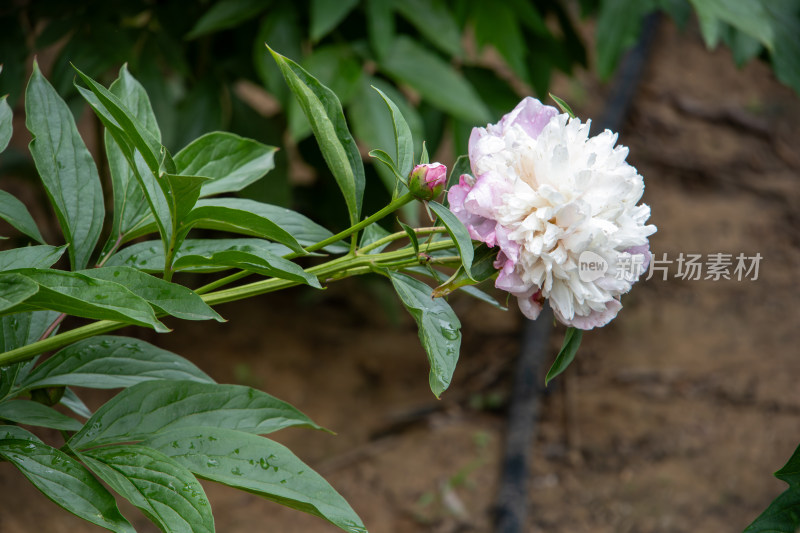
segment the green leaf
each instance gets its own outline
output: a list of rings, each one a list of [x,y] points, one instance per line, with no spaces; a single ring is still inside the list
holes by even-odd
[[[155,316],[153,310],[146,301],[119,284],[92,278],[78,273],[53,270],[24,269],[17,271],[40,286],[38,292],[26,299],[25,304],[45,309],[50,309],[72,315],[99,320],[107,319],[151,327],[160,332],[170,331]]]
[[[391,156],[383,150],[379,149],[374,149],[369,152],[369,156],[384,164],[392,174],[394,179],[392,181],[393,185],[391,189],[394,190],[398,181],[405,186],[403,181],[407,180],[407,176],[404,178],[400,173]]]
[[[335,94],[293,61],[269,49],[280,68],[289,87],[293,91],[309,121],[324,158],[335,178],[344,196],[348,209],[351,224],[355,224],[359,221],[362,205],[365,180],[363,164],[356,144],[348,130],[339,100]]]
[[[220,199],[215,201],[217,205],[200,204],[187,216],[184,222],[185,227],[197,227],[218,229],[265,238],[283,244],[299,254],[305,253],[302,247],[297,241],[293,235],[268,218],[257,213],[232,207],[239,204],[228,199]],[[251,201],[254,205],[258,202]]]
[[[789,484],[789,488],[776,498],[758,518],[744,530],[744,533],[796,533],[800,528],[800,447],[799,445],[786,465],[775,473],[775,477]]]
[[[333,236],[331,232],[303,215],[289,209],[251,200],[234,198],[214,198],[216,199],[199,200],[197,208],[211,206],[249,212],[255,216],[271,221],[293,237],[298,242],[305,246],[319,242]],[[197,226],[201,228],[218,229],[229,231],[235,231],[235,225],[227,224],[223,221],[218,221],[212,224],[205,225],[201,223]],[[344,253],[349,249],[342,243],[337,243],[323,248],[330,253]]]
[[[335,1],[325,0],[311,0],[310,13],[310,39],[316,43],[342,22],[358,3],[358,0],[339,0]]]
[[[597,21],[596,35],[597,51],[596,67],[601,79],[608,79],[614,71],[623,53],[637,42],[641,29],[643,16],[655,7],[653,0],[642,0],[635,2],[630,2],[626,0],[603,0],[600,5]]]
[[[581,342],[583,331],[576,328],[568,327],[563,344],[554,362],[548,371],[545,380],[545,386],[551,380],[563,372],[569,365],[573,361]]]
[[[200,196],[208,196],[230,192],[236,192],[257,181],[274,168],[274,155],[277,148],[270,146],[226,132],[211,132],[200,137],[178,152],[174,158],[178,174],[205,177],[213,180],[202,184]]]
[[[772,0],[763,2],[763,7],[771,14],[775,41],[771,57],[776,76],[779,80],[793,88],[796,93],[800,94],[800,70],[797,66],[800,55],[800,19],[797,3],[792,0]]]
[[[123,391],[101,407],[85,425],[68,443],[76,450],[123,441],[127,442],[140,441],[157,432],[187,427],[208,426],[227,428],[251,433],[264,434],[293,426],[321,429],[298,410],[285,402],[258,390],[238,385],[223,385],[185,381],[159,381],[141,382]]]
[[[0,271],[10,270],[29,267],[30,268],[48,268],[57,262],[63,254],[67,246],[56,247],[48,245],[40,245],[12,249],[0,252]]]
[[[271,6],[269,17],[264,17],[253,44],[253,59],[256,71],[261,81],[268,91],[280,101],[284,108],[288,107],[290,94],[279,67],[269,54],[265,53],[264,43],[269,43],[274,49],[281,50],[289,57],[302,57],[303,51],[301,47],[305,37],[305,27],[301,36],[301,24],[298,20],[298,10],[293,4],[286,2],[280,2]],[[301,6],[300,10],[305,11]]]
[[[460,176],[464,174],[471,175],[471,168],[469,158],[465,155],[461,155],[456,160],[452,168],[446,184],[446,190],[448,190],[452,187],[460,182]],[[448,196],[445,194],[443,206],[444,205],[449,208],[449,203]]]
[[[34,220],[23,203],[6,191],[0,190],[0,217],[16,229],[40,243],[46,244]]]
[[[18,426],[6,425],[0,425],[0,441],[9,440],[20,440],[37,442],[41,443],[42,441],[32,433]]]
[[[401,15],[414,25],[417,30],[427,39],[442,51],[451,56],[458,56],[462,55],[461,42],[461,33],[455,20],[443,0],[395,0],[394,7]]]
[[[472,277],[471,268],[474,255],[474,250],[471,238],[468,231],[462,222],[446,207],[431,200],[428,204],[432,210],[439,218],[442,222],[455,243],[459,253],[464,270],[468,277]]]
[[[474,258],[471,267],[471,271],[469,277],[464,270],[463,265],[459,268],[457,272],[443,284],[435,288],[432,295],[437,298],[446,296],[457,289],[485,281],[496,275],[498,271],[494,266],[498,251],[497,248],[490,248],[482,243],[474,251]]]
[[[367,30],[369,41],[374,51],[377,58],[383,58],[389,50],[392,44],[395,33],[395,28],[393,8],[394,3],[393,0],[366,0],[365,8],[365,12],[367,19]]]
[[[92,450],[80,455],[86,465],[115,491],[127,499],[165,532],[214,533],[214,523],[210,505],[202,487],[195,477],[185,468],[162,453],[146,447],[133,445],[117,445]]]
[[[64,391],[59,403],[69,409],[74,413],[84,418],[89,418],[92,416],[92,412],[78,396],[68,386]]]
[[[119,237],[124,235],[137,227],[151,211],[138,180],[125,155],[108,128],[104,134],[106,153],[113,186],[114,202],[113,224],[108,247]],[[123,65],[119,73],[119,77],[112,84],[109,89],[131,113],[145,129],[160,143],[161,135],[148,95],[142,86],[128,71],[127,65]]]
[[[347,105],[357,93],[363,74],[362,64],[356,59],[352,46],[343,44],[321,46],[315,49],[301,61],[302,68],[307,72],[312,72],[317,81],[336,95],[343,106]],[[289,131],[293,139],[298,142],[309,136],[312,132],[312,128],[298,100],[294,98],[288,102],[287,114]]]
[[[79,76],[96,98],[95,105],[98,101],[104,108],[103,116],[112,118],[125,135],[128,143],[140,153],[149,168],[154,175],[159,176],[162,172],[175,173],[174,164],[165,149],[156,137],[140,122],[117,96],[93,80],[73,65]]]
[[[390,111],[394,128],[397,167],[401,176],[407,177],[410,173],[414,166],[414,146],[411,131],[401,112],[395,103],[382,91],[376,87],[372,87],[378,92],[385,102]]]
[[[486,106],[469,83],[446,62],[407,36],[397,36],[390,52],[380,63],[381,68],[399,83],[407,84],[420,93],[423,98],[438,108],[471,124],[487,124],[492,118]]]
[[[448,388],[458,359],[461,341],[460,322],[448,304],[441,298],[435,299],[431,298],[431,289],[424,283],[405,274],[389,271],[389,276],[398,295],[408,311],[416,321],[419,329],[419,336],[430,363],[429,383],[432,391],[437,398]]]
[[[204,13],[186,36],[187,41],[193,39],[236,26],[243,22],[253,18],[266,8],[269,4],[260,0],[219,0]]]
[[[103,194],[97,169],[91,156],[79,134],[72,114],[67,106],[40,72],[36,62],[26,92],[25,102],[26,112],[26,125],[33,137],[29,147],[41,179],[57,217],[66,241],[70,244],[69,251],[70,261],[73,269],[80,269],[87,265],[101,232],[104,217]]]
[[[22,439],[18,436],[9,440],[2,440],[2,432],[0,432],[0,455],[19,469],[32,484],[53,502],[82,519],[117,533],[135,533],[135,530],[119,512],[114,497],[77,461],[63,452],[31,439]]]
[[[300,266],[286,259],[260,248],[243,247],[239,249],[231,249],[210,253],[206,255],[183,255],[173,264],[176,270],[188,269],[217,268],[237,268],[270,277],[284,279],[310,285],[316,288],[322,288],[317,277],[304,271]]]
[[[346,531],[354,533],[366,533],[363,523],[346,501],[318,474],[299,459],[286,447],[266,438],[231,430],[206,427],[202,428],[186,428],[157,434],[142,443],[164,453],[200,477],[254,493],[274,502],[323,518]]]
[[[16,273],[5,273],[0,275],[0,311],[4,311],[18,305],[37,293],[39,289],[38,284],[26,277]]]
[[[770,50],[774,49],[775,39],[775,32],[769,10],[766,5],[773,0],[758,0],[746,2],[735,0],[690,0],[696,11],[699,18],[707,20],[718,19],[728,23],[760,41]]]
[[[556,103],[563,113],[567,113],[571,118],[575,118],[576,116],[569,105],[565,101],[551,93],[549,95]]]
[[[419,244],[417,236],[413,228],[403,223],[402,221],[398,220],[398,222],[409,238],[410,243],[412,246],[416,254],[419,254]]]
[[[0,403],[0,418],[21,424],[37,426],[68,431],[77,431],[81,429],[82,425],[78,421],[59,412],[52,408],[36,402],[28,400],[13,400]]]
[[[220,251],[242,249],[251,249],[258,253],[266,252],[278,256],[284,256],[292,251],[283,245],[260,239],[250,238],[240,238],[238,239],[189,239],[184,241],[175,257],[173,267],[179,270],[197,272],[215,272],[229,268],[225,265],[213,265],[189,267],[181,263],[179,267],[174,266],[183,256],[195,255],[206,256]],[[108,260],[107,266],[131,266],[146,272],[164,272],[164,251],[160,241],[145,241],[125,248]]]
[[[23,390],[52,386],[74,386],[100,389],[125,388],[144,381],[157,380],[181,380],[214,383],[212,379],[188,360],[175,354],[134,338],[118,336],[96,336],[75,343],[61,350],[33,370],[19,386]]]
[[[157,309],[172,316],[186,320],[204,320],[213,319],[219,322],[226,321],[203,301],[201,297],[188,288],[174,283],[168,282],[127,266],[107,266],[105,267],[86,270],[79,272],[91,278],[117,283],[122,285],[135,294],[147,301]]]
[[[34,311],[36,312],[20,313],[0,317],[0,353],[12,350],[31,343],[38,340],[59,314],[53,311]]]
[[[122,153],[130,169],[138,182],[157,225],[158,230],[165,243],[169,241],[173,230],[172,219],[165,192],[167,188],[160,183],[160,166],[157,153],[152,151],[159,143],[128,111],[124,110],[124,105],[112,94],[104,100],[112,107],[116,109],[116,115],[122,115],[128,125],[127,131],[119,125],[117,119],[95,93],[76,84],[76,88],[92,108]],[[128,134],[128,130],[137,135],[138,143]],[[132,228],[138,227],[141,223],[137,219]],[[96,91],[107,91],[98,85]],[[147,157],[143,156],[142,149],[148,153]],[[140,136],[144,134],[149,141]],[[134,233],[131,228],[127,233]],[[144,233],[137,233],[130,238]],[[130,186],[126,190],[134,190]],[[118,102],[112,102],[112,97]],[[165,162],[166,152],[164,148]]]
[[[507,63],[520,79],[527,82],[529,78],[527,66],[527,46],[520,25],[522,21],[512,5],[505,3],[476,2],[473,17],[475,28],[475,38],[480,48],[490,44],[500,53]]]
[[[362,232],[361,239],[360,238],[359,248],[362,248],[383,238],[391,234],[378,223],[373,223],[366,227]],[[375,254],[379,253],[388,246],[392,242],[388,242],[367,252],[369,254]]]
[[[0,97],[0,152],[4,151],[7,147],[13,134],[13,112],[7,101],[8,94]]]

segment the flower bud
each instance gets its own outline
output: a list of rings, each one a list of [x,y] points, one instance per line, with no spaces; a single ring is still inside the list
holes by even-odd
[[[444,189],[447,179],[447,170],[446,166],[440,163],[433,163],[431,164],[421,164],[416,166],[412,171],[409,178],[409,191],[416,197],[422,200],[432,200],[441,194]]]

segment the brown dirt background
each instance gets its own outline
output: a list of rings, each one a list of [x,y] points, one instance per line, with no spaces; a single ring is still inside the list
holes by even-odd
[[[800,441],[799,233],[800,100],[758,62],[737,71],[727,50],[706,51],[696,28],[679,31],[669,23],[661,25],[653,54],[620,141],[631,148],[629,159],[646,178],[646,198],[660,231],[652,238],[651,250],[675,260],[680,252],[763,255],[757,281],[685,281],[674,279],[675,263],[667,282],[656,278],[641,283],[623,301],[625,308],[610,326],[586,335],[575,364],[544,398],[535,441],[531,443],[529,532],[657,533],[742,531],[786,486],[770,475],[784,464]],[[515,310],[503,313],[471,299],[454,298],[452,303],[463,324],[463,352],[451,389],[437,402],[427,388],[427,365],[412,322],[401,314],[399,326],[374,307],[378,288],[360,281],[346,281],[320,294],[300,289],[219,309],[229,324],[182,324],[173,335],[154,337],[158,344],[188,357],[219,381],[251,384],[290,402],[339,435],[289,429],[274,436],[324,475],[345,496],[373,533],[490,532],[505,425],[504,408],[519,347],[520,314]],[[207,487],[219,532],[334,532],[334,526],[253,496],[209,483]],[[0,469],[0,533],[101,531],[52,505],[7,464]],[[606,89],[586,75],[556,86],[582,116],[598,116]],[[122,507],[139,532],[156,532],[156,528],[128,507]],[[549,350],[555,355],[564,331],[557,328]],[[95,408],[103,397],[88,390],[86,396]]]

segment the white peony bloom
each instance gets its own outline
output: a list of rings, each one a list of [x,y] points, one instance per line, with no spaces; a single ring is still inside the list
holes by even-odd
[[[645,224],[651,213],[647,205],[637,205],[644,190],[643,178],[626,162],[627,148],[615,145],[618,136],[609,130],[589,138],[589,121],[584,123],[528,97],[495,125],[473,129],[469,144],[469,156],[474,177],[464,174],[448,194],[451,210],[468,228],[473,238],[500,248],[495,266],[500,270],[495,286],[515,295],[524,314],[533,320],[537,317],[545,299],[549,301],[556,317],[565,324],[582,330],[604,325],[614,318],[621,307],[619,297],[628,291],[650,261],[648,237],[656,231],[655,226]]]

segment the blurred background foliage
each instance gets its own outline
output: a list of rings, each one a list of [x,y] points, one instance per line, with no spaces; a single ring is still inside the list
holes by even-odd
[[[49,78],[77,115],[84,104],[72,86],[74,74],[70,61],[90,76],[109,84],[124,62],[149,92],[163,135],[163,143],[174,153],[203,132],[225,129],[282,148],[274,172],[242,193],[247,197],[313,212],[316,219],[334,229],[346,225],[343,208],[328,198],[337,197],[334,184],[311,136],[310,127],[263,44],[295,60],[337,93],[363,154],[376,147],[394,154],[391,119],[374,85],[397,102],[411,127],[419,154],[422,138],[432,147],[450,146],[456,154],[465,152],[471,127],[495,121],[528,93],[545,100],[553,73],[589,67],[589,56],[600,79],[609,79],[624,52],[638,40],[645,15],[661,10],[683,26],[695,12],[708,47],[727,44],[739,65],[757,57],[771,61],[777,77],[800,93],[800,0],[446,0],[104,0],[86,1],[38,0],[5,2],[0,9],[0,60],[3,64],[0,94],[8,93],[11,105],[20,100],[33,54],[55,53]],[[368,181],[382,180],[388,187],[367,187],[365,213],[382,204],[395,185],[392,176],[380,165],[367,165]],[[575,25],[587,18],[596,18],[594,43],[585,43]]]

